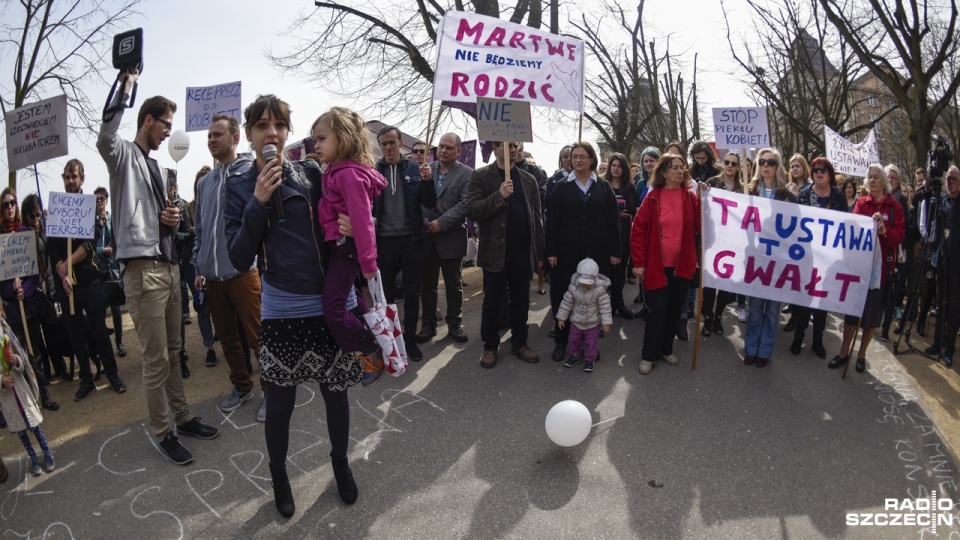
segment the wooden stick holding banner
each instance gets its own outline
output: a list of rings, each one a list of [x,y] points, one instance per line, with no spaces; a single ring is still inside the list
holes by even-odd
[[[428,118],[426,127],[425,140],[425,151],[423,157],[422,164],[427,164],[429,156],[430,150],[430,142],[432,138],[431,129],[431,125],[434,102],[435,101],[431,99],[428,111]]]
[[[32,342],[30,334],[28,325],[26,323],[27,319],[25,311],[24,299],[19,299],[19,305],[21,320],[24,321],[23,328],[26,340],[28,351],[31,357],[35,354],[33,350]]]
[[[0,234],[0,280],[4,281],[12,279],[20,281],[21,291],[23,286],[22,278],[38,274],[36,234],[33,230],[18,233]],[[24,299],[19,299],[19,307],[22,324],[29,354],[33,356],[34,352],[25,310]],[[43,294],[38,289],[36,294]]]
[[[72,244],[72,237],[67,237],[67,255],[66,259],[67,265],[67,277],[70,281],[72,285],[76,285],[74,278],[72,260],[72,255],[73,251]],[[75,310],[74,297],[71,290],[70,294],[68,294],[69,300],[69,313],[74,316]]]
[[[46,224],[46,234],[48,238],[67,238],[67,276],[74,285],[72,260],[73,248],[72,238],[78,238],[88,240],[94,239],[95,231],[96,196],[91,194],[51,192],[49,196],[48,209],[48,218]],[[73,293],[69,295],[71,315],[75,313]]]
[[[701,315],[703,304],[703,264],[704,258],[703,243],[701,240],[699,250],[699,259],[701,262],[701,268],[698,273],[698,304],[696,312],[695,325],[693,359],[692,357],[691,371],[695,371],[697,365],[698,351],[700,341],[700,331]],[[697,198],[700,203],[701,213],[699,217],[702,231],[703,215],[702,192],[703,183],[698,183],[697,188]]]

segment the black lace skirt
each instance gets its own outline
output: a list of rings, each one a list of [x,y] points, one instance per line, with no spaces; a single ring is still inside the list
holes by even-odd
[[[329,386],[330,390],[341,391],[360,382],[362,375],[362,363],[358,354],[342,352],[336,344],[322,316],[308,318],[263,320],[261,324],[259,346],[259,359],[262,379],[280,386],[293,386],[301,383],[315,382]]]

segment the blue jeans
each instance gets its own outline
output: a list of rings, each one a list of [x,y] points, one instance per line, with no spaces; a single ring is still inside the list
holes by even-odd
[[[753,356],[766,359],[770,359],[773,351],[776,335],[778,328],[781,303],[749,296],[749,306],[745,340],[745,356]]]

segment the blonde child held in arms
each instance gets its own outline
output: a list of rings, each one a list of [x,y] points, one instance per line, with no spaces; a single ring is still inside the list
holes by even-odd
[[[373,385],[384,374],[383,358],[376,354],[376,343],[362,321],[346,307],[358,273],[369,279],[375,278],[378,269],[375,231],[372,213],[372,202],[387,184],[386,178],[373,168],[374,161],[372,148],[363,119],[356,112],[340,107],[333,107],[317,119],[311,129],[315,142],[315,151],[327,166],[322,177],[322,197],[318,204],[318,220],[323,231],[329,259],[324,278],[323,297],[324,319],[342,352],[358,354],[363,364],[362,386]],[[354,234],[353,238],[344,236],[339,232],[338,214],[348,214]],[[361,297],[357,295],[361,311],[366,311]]]
[[[610,299],[607,289],[610,285],[610,280],[599,273],[599,267],[593,259],[585,258],[578,264],[577,272],[573,275],[568,289],[565,293],[557,313],[558,325],[562,329],[568,321],[571,326],[569,334],[568,351],[570,355],[563,365],[569,368],[575,366],[583,359],[585,372],[592,372],[598,356],[598,347],[601,325],[605,333],[609,333],[612,325],[612,313]]]
[[[0,379],[0,407],[7,422],[7,427],[12,433],[16,433],[27,452],[30,459],[29,471],[32,476],[39,476],[41,472],[40,462],[31,443],[28,438],[27,431],[31,431],[39,444],[44,457],[43,470],[49,473],[56,468],[55,462],[40,425],[43,419],[38,405],[39,389],[35,375],[29,362],[24,361],[26,355],[14,336],[5,318],[0,318],[0,342],[2,342],[2,362],[3,373]]]

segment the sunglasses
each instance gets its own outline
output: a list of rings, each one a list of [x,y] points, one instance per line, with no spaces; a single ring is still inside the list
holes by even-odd
[[[13,200],[6,201],[2,203],[2,208],[5,210],[11,208],[16,208],[17,206],[17,202],[15,199]]]
[[[777,160],[773,159],[760,159],[756,162],[761,166],[777,166],[778,164]]]
[[[31,214],[31,217],[35,219],[40,219],[42,216],[42,214],[38,213],[33,213],[35,214]]]
[[[412,152],[414,154],[421,155],[425,154],[425,150],[423,149],[413,149]]]
[[[737,161],[724,160],[724,163],[726,166],[735,167],[739,166],[739,162]]]
[[[827,168],[823,167],[814,167],[810,170],[815,174],[822,173],[827,173],[829,172]]]

